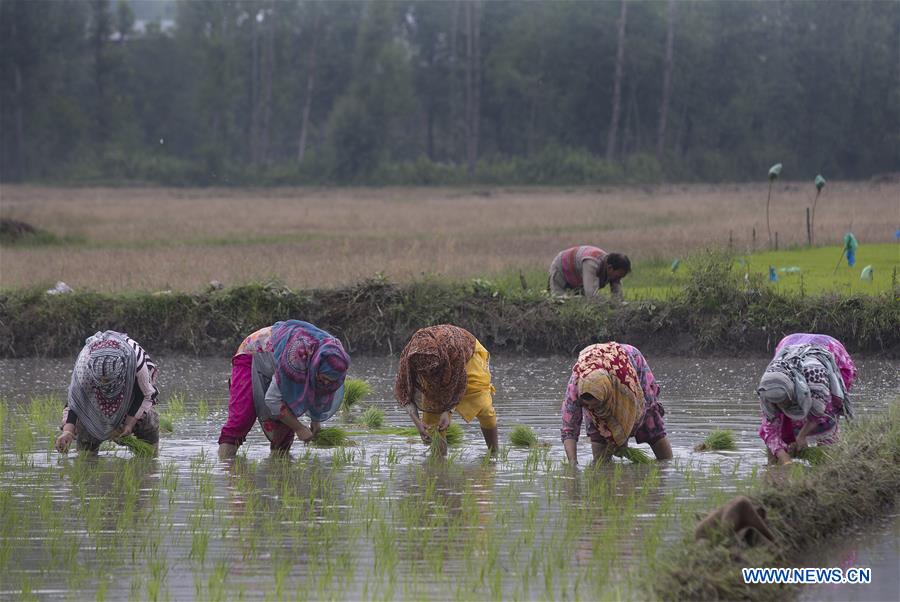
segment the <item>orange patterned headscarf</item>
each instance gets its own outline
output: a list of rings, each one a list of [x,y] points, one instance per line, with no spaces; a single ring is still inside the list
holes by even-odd
[[[588,394],[600,401],[599,408],[593,410],[586,408],[596,423],[610,433],[617,446],[621,446],[626,443],[634,427],[642,417],[644,412],[645,400],[636,370],[631,363],[624,348],[616,342],[588,346],[580,352],[578,360],[571,371],[578,377],[577,387],[579,396]]]
[[[440,413],[450,410],[458,404],[464,395],[467,385],[466,364],[474,353],[476,338],[464,329],[450,325],[438,325],[421,329],[415,332],[401,354],[394,394],[402,407],[413,401],[420,410],[431,413]],[[416,403],[415,390],[422,391],[424,399]]]

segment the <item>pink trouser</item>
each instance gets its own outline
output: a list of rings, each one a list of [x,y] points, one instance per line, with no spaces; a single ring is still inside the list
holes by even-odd
[[[232,359],[232,372],[230,384],[230,395],[227,421],[222,428],[218,442],[240,446],[245,440],[257,417],[253,400],[252,377],[251,373],[252,363],[252,354],[237,354]],[[293,442],[294,432],[288,427],[279,421],[266,420],[260,421],[264,433],[270,442],[271,449],[285,451],[289,450]]]

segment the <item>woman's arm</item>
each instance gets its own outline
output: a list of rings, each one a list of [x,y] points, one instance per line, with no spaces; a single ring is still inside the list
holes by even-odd
[[[566,395],[561,407],[562,419],[561,436],[569,463],[573,465],[577,465],[577,442],[581,430],[583,409],[577,395],[577,385],[573,374],[568,384]]]
[[[286,405],[283,405],[281,414],[278,419],[284,424],[291,428],[299,439],[304,442],[309,442],[314,436],[312,430],[299,421],[287,407]]]

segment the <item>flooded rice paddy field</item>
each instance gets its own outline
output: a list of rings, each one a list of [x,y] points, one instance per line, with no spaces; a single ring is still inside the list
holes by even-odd
[[[229,363],[226,358],[160,357],[161,409],[174,415],[174,432],[163,435],[158,459],[135,458],[122,448],[106,449],[96,458],[58,455],[51,450],[73,359],[0,361],[0,597],[181,599],[195,597],[206,599],[615,599],[635,597],[661,561],[660,549],[684,536],[680,524],[749,486],[766,468],[763,447],[756,434],[760,414],[753,390],[767,360],[648,358],[659,384],[675,460],[663,464],[633,465],[621,460],[595,469],[566,470],[559,434],[560,406],[572,358],[495,356],[492,361],[502,448],[498,458],[488,459],[477,423],[464,426],[465,440],[444,460],[431,459],[419,439],[372,433],[337,416],[330,422],[351,431],[355,446],[323,450],[295,442],[290,458],[269,457],[268,444],[256,425],[234,464],[216,460],[217,434],[226,416]],[[860,415],[880,412],[900,389],[900,362],[870,360],[857,362],[861,373],[853,395]],[[850,553],[888,567],[898,565],[896,519],[811,561],[816,566],[840,566]],[[410,426],[391,398],[396,359],[356,357],[350,375],[367,380],[374,388],[366,403],[385,410],[387,426]],[[842,597],[897,600],[897,574],[875,573],[873,586],[859,586]],[[739,445],[736,452],[696,453],[691,450],[713,428],[731,428]],[[508,432],[517,423],[533,427],[546,446],[533,449],[508,448]],[[578,451],[583,467],[590,456],[589,442],[582,436]]]

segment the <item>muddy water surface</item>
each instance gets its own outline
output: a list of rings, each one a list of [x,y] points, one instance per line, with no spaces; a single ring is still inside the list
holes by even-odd
[[[141,461],[119,447],[90,460],[48,452],[57,405],[30,401],[48,395],[62,400],[73,360],[0,360],[0,397],[6,400],[0,462],[0,597],[19,597],[24,590],[43,598],[63,597],[360,599],[611,598],[634,595],[656,566],[659,547],[681,536],[680,521],[727,499],[765,468],[765,454],[756,433],[760,414],[753,390],[767,360],[647,358],[662,389],[667,427],[676,457],[672,462],[643,466],[620,462],[596,470],[566,471],[559,435],[559,409],[572,358],[496,356],[492,365],[502,442],[514,424],[530,425],[548,446],[535,450],[505,449],[498,459],[487,459],[477,423],[465,426],[465,440],[446,461],[430,461],[424,444],[406,436],[370,434],[336,416],[332,422],[353,432],[354,447],[321,450],[296,443],[289,459],[270,458],[266,441],[256,425],[235,464],[215,460],[217,433],[226,415],[228,362],[220,358],[160,357],[161,410],[174,394],[184,398],[185,414],[175,419],[175,432],[163,436],[159,459]],[[860,376],[853,395],[860,414],[879,413],[900,389],[900,363],[874,360],[859,362]],[[368,403],[386,411],[386,425],[408,426],[408,419],[396,409],[391,396],[395,359],[356,357],[351,372],[374,386]],[[691,449],[712,427],[733,429],[739,446],[736,452],[697,454]],[[879,579],[853,591],[856,599],[897,599],[897,579]],[[897,529],[891,524],[879,527],[876,552],[897,566]],[[591,454],[583,437],[578,450],[583,465]],[[29,424],[31,439],[19,431]],[[839,557],[824,561],[840,567]]]

